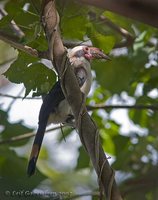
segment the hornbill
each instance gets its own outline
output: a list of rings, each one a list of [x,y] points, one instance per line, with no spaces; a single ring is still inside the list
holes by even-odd
[[[45,97],[42,104],[39,114],[39,119],[37,132],[35,137],[29,162],[27,172],[28,176],[30,176],[34,174],[39,153],[43,139],[45,131],[47,125],[51,123],[57,124],[58,123],[62,124],[71,122],[73,118],[73,114],[69,105],[63,93],[60,83],[60,81],[57,81],[50,91]],[[94,47],[82,46],[77,46],[70,50],[69,49],[68,55],[70,62],[71,63],[78,82],[80,89],[82,93],[87,96],[90,90],[91,86],[92,78],[90,61],[93,59],[104,59],[109,60],[109,58],[105,53],[104,55],[103,51],[98,48]]]

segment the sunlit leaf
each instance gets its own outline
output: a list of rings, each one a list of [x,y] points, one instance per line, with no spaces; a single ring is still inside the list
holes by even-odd
[[[50,69],[49,69],[41,63],[39,63],[37,58],[34,58],[24,54],[20,52],[18,57],[16,61],[15,61],[4,75],[12,82],[17,83],[23,83],[26,89],[25,97],[26,96],[31,92],[29,91],[33,90],[34,91],[34,95],[40,95],[48,92],[52,87],[55,81],[56,77],[55,73]]]

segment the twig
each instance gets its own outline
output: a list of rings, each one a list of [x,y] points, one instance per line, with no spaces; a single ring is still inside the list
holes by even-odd
[[[99,17],[100,21],[101,21],[121,35],[127,40],[125,41],[115,45],[114,48],[127,47],[133,45],[135,38],[134,36],[125,29],[121,27],[120,27],[114,23],[109,19],[106,17],[102,15]]]
[[[25,98],[21,96],[14,96],[6,94],[0,93],[0,96],[8,98],[18,99],[22,99],[33,100],[41,100],[41,97],[25,97]]]
[[[140,110],[147,109],[154,110],[158,110],[158,105],[140,105],[142,104],[138,105],[112,105],[98,104],[94,105],[96,106],[92,106],[88,105],[87,108],[88,110],[103,109],[135,109]]]
[[[18,27],[14,20],[11,20],[10,25],[11,28],[19,38],[23,38],[25,35],[23,31]],[[6,11],[4,11],[1,7],[0,10],[1,17],[2,15],[3,17],[7,15]]]
[[[135,39],[135,37],[130,33],[126,30],[124,28],[120,27],[114,23],[109,19],[106,17],[102,15],[101,14],[97,20],[97,18],[96,13],[92,12],[89,12],[89,15],[91,19],[91,20],[95,21],[93,20],[100,22],[98,23],[106,24],[104,25],[108,26],[119,34],[126,39],[125,41],[115,45],[114,48],[118,48],[126,46],[127,48],[127,46],[131,46],[133,43]]]
[[[128,40],[129,40],[133,41],[134,39],[133,35],[130,33],[125,29],[121,27],[120,27],[114,23],[109,19],[106,17],[102,15],[99,17],[99,20],[107,25],[112,29],[114,30]]]
[[[6,112],[9,112],[13,104],[15,103],[16,99],[12,99],[12,100],[9,104],[7,109]],[[24,89],[23,87],[19,92],[18,95],[21,95],[23,93]]]
[[[8,139],[2,140],[0,141],[0,145],[4,144],[8,144],[13,143],[15,142],[24,140],[32,137],[35,136],[35,133],[31,132],[32,133],[28,133],[21,135],[17,135],[19,136],[12,137]],[[57,130],[61,128],[61,126],[57,126],[57,127],[46,130],[46,133],[48,133],[52,131]],[[62,128],[65,127],[63,124]]]
[[[99,109],[135,109],[140,110],[147,109],[154,110],[158,110],[158,105],[145,105],[141,104],[137,105],[138,104],[132,105],[115,105],[117,104],[113,105],[97,104],[93,106],[89,105],[86,106],[88,111],[92,110],[90,111],[94,110]],[[19,99],[34,100],[41,100],[41,97],[25,97],[25,98],[21,96],[16,96],[0,93],[0,96],[8,98]]]

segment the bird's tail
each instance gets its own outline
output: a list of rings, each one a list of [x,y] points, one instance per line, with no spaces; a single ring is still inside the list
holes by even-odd
[[[35,172],[37,159],[38,159],[39,154],[43,139],[46,127],[46,123],[45,125],[42,126],[44,127],[41,127],[39,126],[36,134],[32,149],[28,165],[27,172],[28,176],[32,176]]]
[[[30,176],[34,174],[36,166],[36,164],[40,150],[42,143],[45,131],[48,121],[51,112],[55,112],[55,110],[58,106],[61,101],[65,99],[65,97],[62,91],[60,84],[60,82],[56,82],[55,84],[50,91],[45,97],[42,104],[39,115],[39,120],[37,134],[36,134],[31,153],[27,171],[28,176]]]

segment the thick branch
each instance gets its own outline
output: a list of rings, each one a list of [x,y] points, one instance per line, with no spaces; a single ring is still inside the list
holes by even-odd
[[[106,195],[108,200],[118,200],[122,199],[117,188],[114,178],[114,174],[113,171],[109,165],[108,161],[101,146],[99,139],[98,131],[95,124],[88,114],[85,105],[84,98],[80,90],[72,67],[68,59],[60,36],[58,24],[55,24],[59,22],[58,14],[56,13],[56,9],[54,3],[54,1],[50,0],[43,0],[42,17],[43,21],[43,25],[46,32],[48,43],[54,46],[49,48],[49,52],[51,59],[53,58],[52,62],[55,63],[56,68],[60,78],[62,88],[66,98],[70,105],[74,115],[76,124],[79,134],[81,141],[88,153],[98,176],[98,180],[100,188],[101,194],[103,190]],[[52,34],[52,29],[54,31]],[[54,24],[54,28],[52,25]]]
[[[41,52],[37,50],[32,48],[32,47],[25,45],[22,44],[18,42],[16,37],[12,36],[8,35],[10,34],[4,33],[1,29],[0,31],[0,40],[4,41],[5,42],[13,47],[26,53],[34,57],[44,58],[48,58],[47,53],[45,52]]]
[[[102,0],[81,0],[80,2],[95,6],[123,15],[123,16],[131,18],[153,26],[158,28],[158,14],[157,16],[158,10],[158,4],[157,0],[125,0]]]

